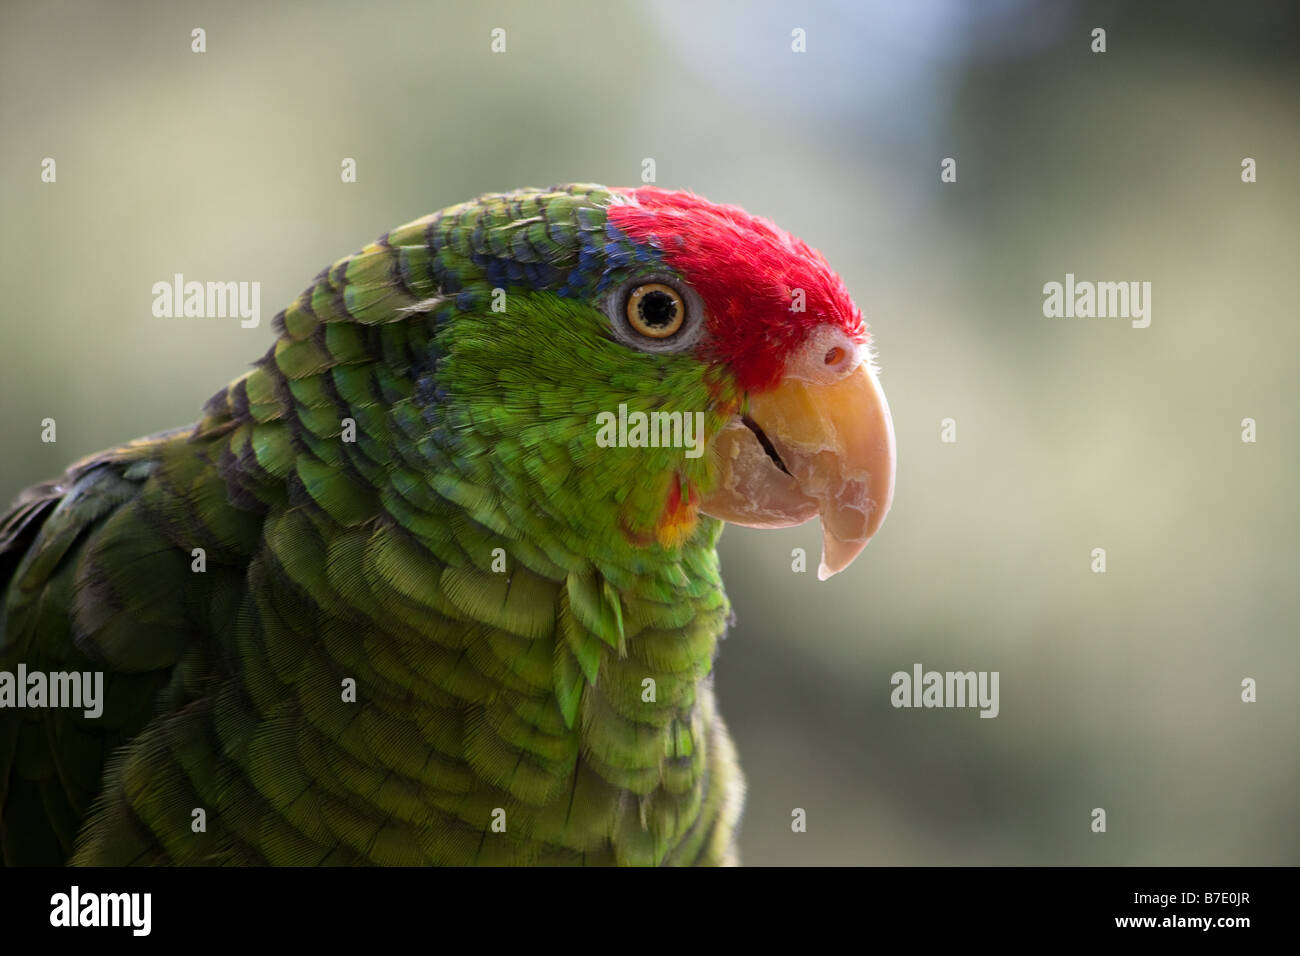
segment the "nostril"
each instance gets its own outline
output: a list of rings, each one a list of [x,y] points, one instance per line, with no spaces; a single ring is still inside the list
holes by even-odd
[[[792,358],[787,370],[795,375],[811,382],[827,384],[837,381],[852,371],[865,356],[865,349],[840,329],[827,325],[814,329]]]

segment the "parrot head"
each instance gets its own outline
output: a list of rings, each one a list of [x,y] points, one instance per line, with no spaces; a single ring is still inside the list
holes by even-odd
[[[430,311],[450,316],[436,326],[422,383],[427,455],[477,488],[494,488],[506,520],[555,540],[557,552],[592,552],[592,542],[606,542],[604,555],[633,570],[697,540],[711,544],[720,520],[757,528],[787,527],[820,516],[823,530],[822,580],[850,565],[880,526],[892,501],[895,466],[893,425],[869,347],[868,327],[841,280],[818,252],[761,217],[684,192],[577,185],[489,196],[440,213],[426,228],[439,293]]]

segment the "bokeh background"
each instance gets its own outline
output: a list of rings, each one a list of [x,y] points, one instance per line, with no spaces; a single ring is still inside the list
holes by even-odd
[[[653,156],[659,185],[687,189],[767,215],[824,251],[872,322],[901,454],[894,512],[857,564],[828,583],[791,571],[791,548],[818,549],[816,524],[778,533],[728,529],[721,556],[738,621],[716,664],[718,693],[750,781],[741,850],[748,864],[1294,864],[1300,862],[1297,657],[1300,425],[1297,419],[1300,11],[1294,3],[843,2],[381,3],[4,3],[0,17],[0,498],[120,440],[194,420],[203,401],[269,346],[271,317],[323,267],[398,223],[486,191],[574,180],[634,185]],[[153,318],[150,287],[172,276],[262,281],[263,324]],[[919,662],[933,670],[999,670],[1002,714],[891,708],[889,675]],[[1151,281],[1152,326],[1142,331],[1119,319],[1044,319],[1042,286],[1070,272],[1082,279]],[[39,420],[58,420],[58,444],[40,443]],[[340,183],[341,158],[357,159],[358,183]],[[1107,809],[1108,833],[1090,832],[1092,807]],[[57,185],[39,181],[44,156],[57,159]],[[1258,680],[1259,702],[1240,702],[1242,678]],[[506,29],[507,53],[489,52],[491,28]],[[1107,549],[1108,573],[1090,572],[1092,548]],[[942,158],[957,159],[958,182],[940,183]],[[1106,28],[1108,53],[1089,51],[1094,26]],[[207,30],[207,53],[189,52],[194,26]],[[1257,419],[1258,443],[1241,442],[1242,418]],[[1258,183],[1242,184],[1240,161],[1257,160]],[[791,833],[792,808],[807,810],[808,832]],[[940,442],[940,421],[956,419],[957,443]],[[793,28],[806,30],[807,53],[791,52]]]

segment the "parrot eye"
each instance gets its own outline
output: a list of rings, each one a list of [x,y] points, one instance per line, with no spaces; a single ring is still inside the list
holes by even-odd
[[[625,311],[629,323],[636,332],[654,339],[665,339],[676,333],[685,322],[686,307],[682,298],[676,290],[662,283],[645,283],[632,289],[627,296]]]
[[[698,295],[675,277],[663,275],[643,275],[630,279],[613,290],[606,300],[606,313],[610,317],[613,334],[626,345],[640,351],[667,353],[684,351],[696,345],[703,332],[704,306]]]

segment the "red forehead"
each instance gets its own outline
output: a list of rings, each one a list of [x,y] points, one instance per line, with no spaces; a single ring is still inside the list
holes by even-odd
[[[859,309],[854,305],[841,279],[815,249],[771,223],[738,207],[714,204],[688,193],[645,188],[616,190],[631,201],[612,205],[607,211],[609,221],[632,239],[656,246],[666,264],[681,274],[697,291],[708,308],[711,358],[728,364],[742,388],[754,391],[772,386],[780,379],[786,357],[802,343],[813,328],[830,323],[842,329],[857,341],[867,341],[867,332]],[[791,311],[802,289],[804,311]]]

